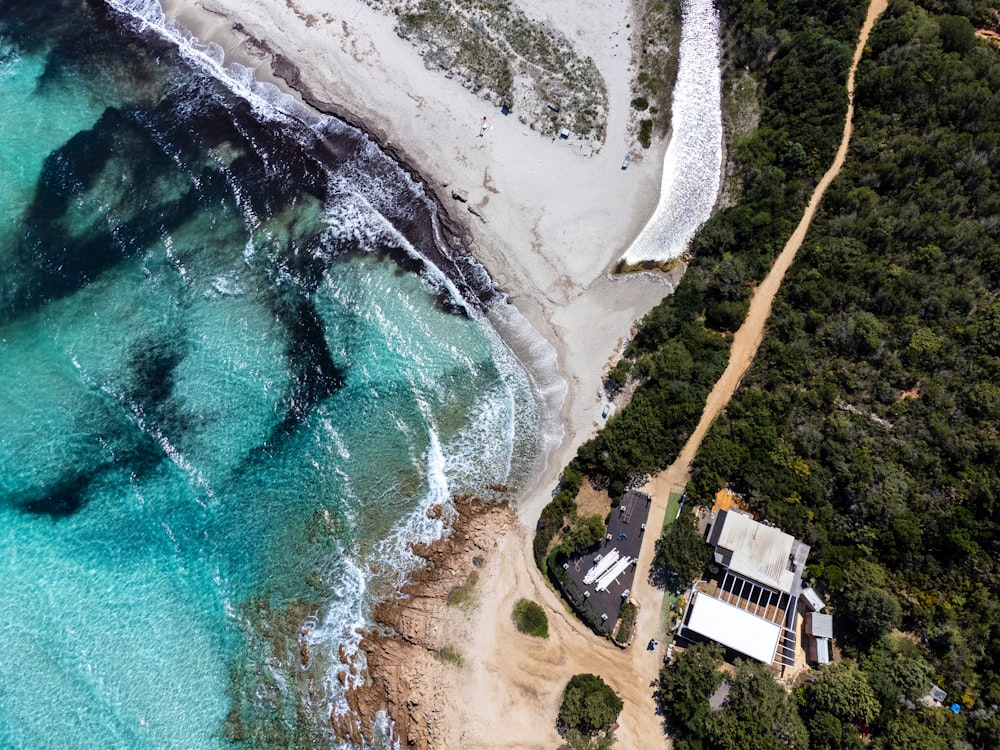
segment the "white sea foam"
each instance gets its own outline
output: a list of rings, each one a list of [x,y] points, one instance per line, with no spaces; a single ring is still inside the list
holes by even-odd
[[[491,483],[506,483],[511,471],[516,435],[516,407],[511,390],[506,383],[501,383],[496,387],[484,392],[468,410],[469,421],[448,444],[446,450],[446,471],[459,485],[472,488]]]
[[[344,674],[345,684],[341,684],[338,675],[345,667],[337,660],[332,660],[324,681],[330,709],[341,716],[350,710],[346,700],[346,690],[359,685],[364,680],[363,670],[366,665],[363,652],[359,648],[363,630],[368,623],[365,611],[365,595],[368,585],[368,574],[348,555],[341,555],[338,560],[330,562],[338,568],[327,578],[334,581],[331,601],[327,604],[321,621],[309,631],[307,638],[310,645],[325,645],[334,649],[342,645],[345,657],[358,666],[355,676],[348,671]]]
[[[331,193],[334,197],[328,204],[328,220],[340,236],[356,240],[363,250],[371,251],[381,245],[392,245],[400,248],[410,256],[420,261],[422,268],[421,277],[435,291],[446,292],[453,302],[475,318],[476,312],[465,300],[451,279],[414,247],[370,200],[374,199],[383,204],[392,189],[381,180],[360,169],[352,160],[331,177]],[[429,208],[431,204],[428,200],[425,205]],[[402,171],[399,176],[406,178]]]
[[[2,37],[0,37],[0,77],[12,76],[15,73],[17,66],[21,59],[21,51],[9,43]]]
[[[282,121],[316,119],[310,111],[272,84],[257,80],[252,69],[238,63],[225,64],[225,52],[219,44],[203,42],[181,25],[167,18],[158,0],[105,0],[108,6],[130,20],[137,31],[154,33],[175,44],[182,57],[197,70],[201,70],[222,83],[234,94],[247,101],[257,116],[263,119]]]
[[[490,325],[481,320],[481,330],[490,338],[493,356],[503,381],[476,402],[464,426],[450,432],[444,445],[430,405],[422,403],[423,428],[398,421],[413,445],[426,444],[423,454],[414,458],[424,476],[423,489],[410,510],[361,561],[358,550],[347,549],[325,562],[322,578],[331,585],[331,595],[320,621],[307,623],[307,643],[334,651],[341,646],[358,667],[364,667],[364,654],[357,649],[367,618],[373,575],[400,584],[421,560],[412,554],[412,544],[428,544],[441,537],[450,514],[452,492],[484,480],[483,468],[491,481],[507,481],[519,450],[543,456],[563,438],[558,414],[568,389],[557,373],[555,351],[511,305],[499,304],[488,313]],[[386,216],[386,212],[401,214],[406,206],[428,211],[439,248],[447,253],[447,244],[442,241],[436,206],[426,196],[422,187],[402,171],[364,168],[388,159],[367,139],[360,153],[329,178],[332,198],[326,208],[331,248],[350,240],[367,250],[391,243],[423,262],[422,278],[435,292],[444,292],[473,317],[478,317],[451,280],[412,246]],[[225,65],[221,47],[203,43],[165,16],[156,0],[107,0],[108,5],[128,17],[139,31],[150,31],[174,43],[187,63],[222,82],[234,94],[246,100],[260,119],[307,126],[318,137],[332,137],[346,126],[330,118],[316,116],[272,86],[258,83],[249,69],[235,64]],[[340,713],[348,710],[337,660],[324,679],[327,708]],[[378,322],[400,357],[417,358],[421,353],[405,342],[420,338],[413,332],[388,332],[389,320]],[[356,526],[362,503],[354,495],[345,475],[344,518]],[[250,232],[259,231],[261,223],[227,173]],[[422,393],[443,403],[437,381],[412,383],[418,403]],[[191,475],[193,468],[157,434],[153,436],[172,460]],[[213,283],[217,294],[239,293],[238,283],[218,276]],[[485,270],[475,263],[465,270],[484,278],[467,280],[473,289],[484,288]],[[524,446],[524,434],[541,424],[541,445]],[[342,459],[350,454],[339,435],[329,435],[331,447]],[[529,385],[538,405],[518,401],[525,385]],[[245,248],[244,260],[250,264],[258,251],[251,240]],[[446,509],[443,518],[432,519],[427,511],[436,504]],[[346,675],[347,687],[357,678]],[[219,165],[226,173],[224,158]],[[203,477],[191,476],[199,484]]]
[[[659,203],[648,223],[626,252],[624,259],[631,263],[647,260],[664,261],[680,256],[699,227],[709,218],[719,191],[722,160],[722,133],[719,16],[712,0],[683,0],[678,73],[673,95],[671,120],[673,133],[665,155]]]
[[[559,375],[556,350],[513,305],[504,303],[495,305],[487,313],[488,320],[502,339],[502,347],[521,363],[526,374],[536,402],[539,406],[540,454],[546,457],[551,450],[560,444],[564,436],[564,425],[559,415],[568,392],[568,386],[564,379]],[[496,359],[503,360],[502,352],[498,352]]]

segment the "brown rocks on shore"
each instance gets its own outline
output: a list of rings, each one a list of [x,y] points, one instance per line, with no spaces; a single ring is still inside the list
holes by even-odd
[[[426,750],[443,747],[442,721],[445,708],[434,699],[434,692],[427,675],[438,667],[437,654],[446,645],[442,630],[438,627],[452,590],[466,583],[479,558],[492,549],[498,536],[512,524],[514,515],[507,503],[488,504],[476,498],[456,499],[457,516],[449,534],[431,545],[414,547],[414,552],[426,561],[426,565],[414,573],[398,597],[378,604],[371,615],[378,626],[365,634],[360,646],[366,657],[367,665],[364,683],[347,692],[348,712],[330,716],[337,738],[357,744],[372,741],[380,710],[385,712],[392,721],[394,738],[404,747]]]

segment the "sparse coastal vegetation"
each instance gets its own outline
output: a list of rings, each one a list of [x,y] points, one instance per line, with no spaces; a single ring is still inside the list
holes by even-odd
[[[633,32],[640,35],[636,48],[637,70],[635,85],[636,94],[631,103],[637,117],[637,138],[641,146],[648,149],[654,136],[665,137],[669,134],[671,119],[671,98],[677,75],[678,54],[681,24],[680,0],[642,0],[640,7],[641,26]]]
[[[392,9],[397,15],[399,33],[419,47],[427,64],[457,76],[471,89],[500,106],[507,102],[515,115],[541,133],[553,136],[565,128],[580,136],[603,142],[608,105],[605,81],[591,58],[580,57],[570,40],[554,29],[527,16],[521,7],[505,0],[420,0],[410,3],[400,3]]]

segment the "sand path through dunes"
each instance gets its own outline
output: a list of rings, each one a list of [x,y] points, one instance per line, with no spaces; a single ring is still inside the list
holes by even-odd
[[[500,542],[498,571],[484,582],[483,600],[489,602],[471,640],[471,673],[465,685],[468,699],[452,746],[470,748],[552,748],[559,742],[552,728],[564,684],[573,674],[583,672],[599,673],[625,699],[618,732],[620,746],[630,748],[663,747],[666,741],[652,696],[662,653],[649,653],[643,646],[649,638],[662,634],[658,621],[662,593],[647,582],[657,535],[649,533],[644,539],[632,596],[641,606],[635,644],[625,652],[595,637],[566,610],[565,606],[543,579],[531,559],[531,530],[523,527]],[[762,283],[756,288],[745,322],[734,337],[728,366],[711,392],[698,425],[672,466],[651,479],[644,489],[654,497],[648,525],[651,530],[662,526],[670,491],[684,487],[689,477],[690,465],[710,425],[729,402],[760,346],[776,292],[802,243],[824,193],[844,164],[852,131],[855,72],[875,21],[887,7],[887,0],[871,0],[855,51],[847,81],[848,107],[842,138],[832,165],[819,182],[798,225]],[[510,620],[511,606],[521,595],[541,602],[549,611],[550,638],[543,641],[518,634]]]

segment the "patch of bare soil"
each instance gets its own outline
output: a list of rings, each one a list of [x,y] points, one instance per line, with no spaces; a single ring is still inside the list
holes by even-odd
[[[576,498],[577,512],[580,517],[584,518],[595,515],[600,516],[603,520],[608,514],[611,507],[611,500],[606,491],[595,488],[588,479],[585,479]]]

